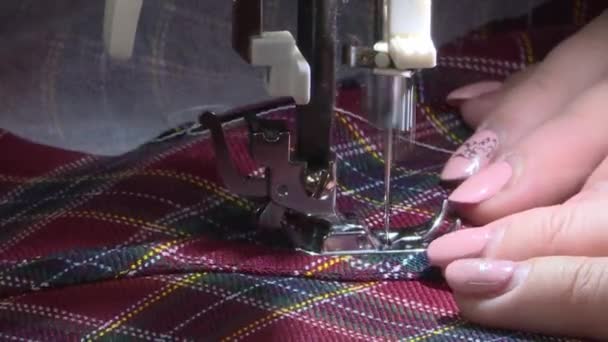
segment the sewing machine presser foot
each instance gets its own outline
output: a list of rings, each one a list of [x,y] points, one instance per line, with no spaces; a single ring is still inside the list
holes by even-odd
[[[255,117],[245,117],[249,130],[250,155],[263,171],[259,177],[241,175],[232,161],[220,118],[211,112],[205,112],[200,119],[201,125],[210,131],[216,155],[216,169],[226,188],[233,193],[250,199],[259,204],[254,217],[256,229],[263,233],[276,234],[293,249],[312,255],[340,255],[385,254],[410,255],[424,252],[429,243],[444,233],[460,228],[461,222],[457,220],[445,230],[441,229],[449,210],[447,201],[444,201],[440,211],[428,222],[418,226],[395,230],[372,229],[355,218],[336,212],[336,199],[337,191],[335,158],[328,170],[314,171],[307,170],[307,164],[293,160],[291,150],[291,134],[282,120],[263,119]]]

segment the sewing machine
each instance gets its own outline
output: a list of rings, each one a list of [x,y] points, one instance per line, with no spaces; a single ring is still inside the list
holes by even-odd
[[[437,52],[431,37],[431,0],[374,0],[375,44],[368,46],[348,44],[339,47],[336,39],[338,0],[298,0],[297,32],[264,30],[263,0],[233,0],[233,48],[248,64],[266,69],[266,89],[272,97],[292,99],[296,106],[295,138],[284,122],[256,117],[241,118],[248,123],[252,158],[266,169],[260,178],[246,177],[238,173],[232,163],[222,126],[226,119],[211,112],[201,115],[201,124],[210,131],[216,150],[218,172],[227,188],[232,192],[255,200],[260,205],[255,218],[257,229],[284,234],[295,249],[317,255],[392,253],[404,254],[421,252],[438,235],[448,209],[446,201],[429,223],[396,232],[390,229],[390,185],[395,134],[405,135],[412,140],[416,119],[413,74],[436,66]],[[372,78],[368,88],[368,120],[384,131],[385,187],[384,230],[371,230],[365,224],[336,211],[336,169],[338,161],[330,150],[330,134],[334,112],[337,82],[336,71],[340,65],[365,71]],[[108,51],[114,58],[130,58],[142,0],[108,0],[106,9],[105,40]]]

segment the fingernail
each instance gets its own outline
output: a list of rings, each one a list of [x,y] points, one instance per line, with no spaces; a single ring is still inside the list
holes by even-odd
[[[497,81],[484,81],[471,84],[457,89],[448,94],[446,101],[449,105],[457,106],[464,101],[468,100],[490,93],[494,92],[498,90],[502,87],[502,83]]]
[[[457,261],[449,265],[446,270],[445,276],[449,286],[456,293],[463,295],[479,296],[504,294],[519,285],[524,280],[528,272],[527,266],[523,266],[510,261],[470,259]]]
[[[427,255],[431,264],[434,266],[444,267],[456,260],[468,258],[477,258],[481,256],[493,235],[493,230],[482,228],[476,228],[461,230],[448,234],[437,239],[430,244],[427,249]]]
[[[449,201],[460,204],[478,204],[487,200],[493,197],[500,192],[509,181],[513,174],[513,170],[509,163],[502,161],[494,164],[482,170],[477,174],[468,179],[463,183],[449,196]]]
[[[441,179],[445,181],[458,181],[463,180],[475,174],[489,163],[498,147],[499,141],[497,134],[488,130],[484,130],[477,133],[467,140],[454,154],[447,163],[444,168],[441,175]]]

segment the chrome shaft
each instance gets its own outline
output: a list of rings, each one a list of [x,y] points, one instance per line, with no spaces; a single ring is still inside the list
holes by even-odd
[[[386,236],[388,236],[390,230],[391,208],[391,184],[393,157],[393,145],[394,139],[393,137],[394,131],[392,128],[388,128],[385,135],[384,150],[385,169],[384,172],[384,227]]]

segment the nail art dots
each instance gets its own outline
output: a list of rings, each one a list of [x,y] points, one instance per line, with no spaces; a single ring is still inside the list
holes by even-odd
[[[488,165],[494,156],[499,146],[499,140],[497,134],[489,130],[485,130],[477,133],[469,139],[455,152],[446,165],[441,175],[442,180],[447,181],[459,181],[464,180],[477,173],[484,167]]]

